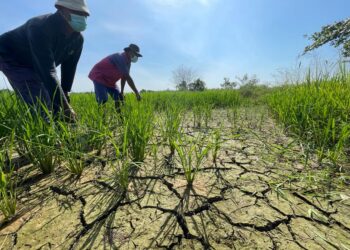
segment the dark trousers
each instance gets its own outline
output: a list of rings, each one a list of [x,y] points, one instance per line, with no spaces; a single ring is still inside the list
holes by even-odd
[[[115,102],[120,101],[122,101],[123,97],[120,92],[118,88],[113,88],[105,86],[104,85],[94,81],[94,87],[96,100],[98,103],[99,104],[103,104],[107,102],[108,100],[108,94],[112,97]]]
[[[19,65],[18,63],[10,59],[3,59],[0,55],[0,70],[4,73],[15,92],[22,100],[32,107],[38,108],[39,107],[46,107],[50,111],[58,112],[59,104],[52,103],[51,97],[43,83],[39,77],[33,69],[28,67]]]

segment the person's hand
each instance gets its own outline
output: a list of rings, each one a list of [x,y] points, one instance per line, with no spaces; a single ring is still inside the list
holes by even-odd
[[[64,118],[66,122],[72,123],[76,123],[77,121],[77,116],[75,112],[72,107],[69,106],[65,108],[64,113]]]
[[[120,96],[119,97],[121,102],[123,102],[125,99],[124,93],[120,93]]]
[[[136,97],[138,101],[141,101],[141,95],[138,93],[136,93]]]
[[[64,90],[64,94],[68,102],[69,104],[71,100],[70,101],[69,93],[65,91]]]

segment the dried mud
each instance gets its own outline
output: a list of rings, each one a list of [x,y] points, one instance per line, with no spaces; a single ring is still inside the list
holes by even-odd
[[[33,171],[27,176],[19,195],[19,214],[9,222],[0,226],[0,248],[5,249],[350,249],[350,200],[340,199],[340,194],[350,196],[349,187],[338,188],[334,187],[330,195],[315,194],[300,180],[294,180],[285,185],[277,185],[288,179],[291,175],[319,167],[315,161],[311,161],[305,166],[303,150],[296,141],[285,134],[267,115],[260,115],[265,110],[250,110],[242,112],[239,122],[234,125],[227,120],[225,110],[216,110],[209,128],[193,128],[191,121],[186,129],[188,135],[209,133],[221,123],[223,143],[215,164],[210,157],[201,166],[192,185],[187,185],[182,169],[175,157],[172,164],[167,161],[169,153],[166,145],[160,145],[156,162],[154,157],[148,156],[140,171],[130,177],[131,182],[127,191],[118,188],[111,180],[113,161],[93,160],[79,180],[71,179],[64,169],[58,169],[55,174],[44,177]],[[25,172],[30,166],[20,168]]]

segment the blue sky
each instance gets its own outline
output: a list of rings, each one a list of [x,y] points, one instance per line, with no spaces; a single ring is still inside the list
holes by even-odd
[[[88,29],[84,32],[85,40],[84,48],[73,87],[73,92],[93,91],[93,86],[87,76],[93,65],[106,56],[120,51],[130,43],[138,44],[144,57],[137,63],[132,65],[131,74],[138,88],[156,90],[173,89],[172,71],[181,65],[192,67],[210,88],[219,87],[225,76],[233,79],[246,73],[255,74],[264,82],[273,82],[277,70],[291,68],[301,61],[305,64],[315,55],[310,55],[300,58],[303,48],[310,42],[303,36],[320,30],[321,26],[349,17],[350,0],[209,0],[87,0],[91,13],[88,22]],[[0,33],[3,33],[22,24],[31,17],[55,11],[53,0],[12,0],[0,2]],[[327,46],[316,51],[318,57],[335,60],[339,54],[337,50]],[[8,85],[1,74],[0,88]]]

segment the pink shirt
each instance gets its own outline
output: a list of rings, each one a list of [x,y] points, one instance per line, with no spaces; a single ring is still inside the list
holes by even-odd
[[[103,59],[95,65],[92,69],[89,74],[89,78],[93,81],[108,87],[116,88],[116,82],[121,79],[125,79],[129,74],[130,70],[131,62],[127,55],[124,53],[121,54],[117,53],[109,56]]]

